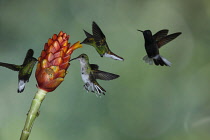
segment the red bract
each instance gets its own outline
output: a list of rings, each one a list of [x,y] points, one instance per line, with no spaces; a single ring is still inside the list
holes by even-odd
[[[82,46],[79,41],[74,44],[75,45],[70,46],[70,43],[68,43],[69,35],[60,31],[59,35],[54,34],[48,41],[44,46],[44,50],[41,52],[41,56],[38,59],[38,63],[35,75],[38,83],[38,88],[39,88],[48,92],[54,91],[61,83],[64,79],[67,70],[70,64],[69,63],[72,52],[76,49],[82,47]]]

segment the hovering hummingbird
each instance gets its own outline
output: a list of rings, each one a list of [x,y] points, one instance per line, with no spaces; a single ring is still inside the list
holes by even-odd
[[[22,65],[18,65],[5,63],[0,62],[0,66],[2,66],[15,71],[19,71],[18,80],[18,88],[17,92],[20,93],[24,91],[25,86],[26,82],[28,82],[32,72],[33,68],[37,61],[37,59],[33,57],[34,51],[31,49],[29,49],[27,53],[23,63]]]
[[[93,21],[92,25],[92,29],[93,35],[92,35],[86,31],[84,30],[85,33],[87,38],[82,42],[81,43],[81,44],[85,44],[90,45],[94,47],[101,57],[108,57],[112,58],[116,60],[121,60],[121,61],[125,60],[121,57],[115,54],[110,50],[106,41],[106,37],[105,36],[97,24]]]
[[[72,59],[71,60],[71,61],[76,59],[80,61],[81,67],[81,76],[85,84],[84,87],[87,91],[87,92],[90,91],[95,93],[100,96],[102,94],[106,95],[105,94],[106,90],[101,87],[96,80],[96,79],[105,80],[111,80],[115,79],[119,77],[119,75],[114,74],[98,70],[99,66],[95,64],[89,64],[89,59],[87,55],[86,54],[82,54],[77,57]]]
[[[158,31],[156,34],[152,35],[152,32],[149,30],[144,30],[146,31],[137,30],[143,33],[145,41],[145,47],[147,54],[147,55],[143,57],[143,60],[147,63],[151,64],[152,65],[154,60],[155,65],[159,65],[164,66],[164,65],[169,66],[171,66],[171,62],[170,62],[159,54],[159,49],[164,45],[171,41],[177,37],[182,33],[180,32],[175,33],[168,35],[167,35],[169,30],[165,29]]]

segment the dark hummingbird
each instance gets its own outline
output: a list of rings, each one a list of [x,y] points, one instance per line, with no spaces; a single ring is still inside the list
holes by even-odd
[[[159,65],[164,66],[164,65],[169,66],[171,66],[171,62],[170,62],[159,54],[159,49],[164,45],[171,41],[177,37],[182,33],[180,32],[179,32],[168,35],[168,31],[170,30],[165,29],[158,31],[156,34],[152,35],[152,32],[149,30],[144,30],[146,31],[137,30],[143,33],[145,41],[145,47],[147,54],[147,55],[143,57],[143,59],[146,63],[153,64],[154,61],[155,65]]]
[[[18,78],[18,88],[17,92],[20,93],[24,91],[25,86],[26,82],[29,82],[29,79],[31,75],[33,68],[35,65],[37,61],[37,59],[33,57],[34,51],[31,49],[29,49],[24,60],[24,61],[22,65],[18,65],[5,63],[0,62],[0,66],[2,66],[15,71],[19,71]]]
[[[92,35],[86,31],[84,30],[85,33],[87,38],[82,42],[81,43],[81,44],[85,44],[90,45],[94,47],[101,57],[110,57],[116,60],[121,60],[121,61],[125,60],[121,57],[115,54],[110,50],[106,41],[106,37],[105,36],[97,24],[93,21],[92,25],[92,29],[93,35]]]
[[[90,91],[95,93],[96,91],[96,95],[97,95],[101,96],[99,95],[103,94],[105,95],[106,90],[102,88],[96,80],[96,79],[105,80],[111,80],[115,79],[119,77],[119,75],[114,74],[102,71],[98,69],[99,67],[98,65],[94,64],[89,64],[89,59],[87,55],[86,54],[82,54],[77,57],[73,59],[71,59],[71,61],[76,59],[80,61],[81,67],[81,74],[82,80],[83,80],[85,84],[84,87],[87,91],[88,92]]]

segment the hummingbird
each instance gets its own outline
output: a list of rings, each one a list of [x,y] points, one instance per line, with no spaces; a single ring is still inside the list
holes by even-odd
[[[100,86],[96,79],[105,80],[111,80],[115,79],[119,77],[119,75],[114,74],[106,72],[99,70],[99,66],[95,64],[89,64],[89,59],[87,55],[86,54],[82,54],[77,57],[70,60],[70,61],[74,60],[78,60],[80,61],[81,69],[81,75],[82,79],[85,84],[84,87],[87,91],[87,92],[91,91],[91,92],[95,93],[100,96],[101,94],[105,95],[106,90]]]
[[[34,51],[31,49],[30,48],[27,52],[26,56],[22,65],[18,65],[5,63],[0,62],[0,66],[1,66],[5,67],[14,71],[19,71],[18,78],[18,88],[17,92],[20,93],[24,91],[25,86],[26,82],[29,82],[29,79],[31,75],[33,68],[35,65],[37,61],[37,59],[33,57]]]
[[[121,57],[115,54],[110,50],[106,41],[106,37],[105,36],[97,24],[93,21],[92,25],[92,29],[93,35],[91,35],[91,34],[84,30],[85,34],[87,38],[82,42],[81,43],[81,44],[85,44],[90,45],[94,47],[101,57],[109,57],[116,60],[121,60],[121,61],[125,60]]]
[[[159,54],[159,49],[164,45],[171,41],[177,37],[182,33],[180,32],[179,32],[168,35],[168,31],[170,30],[164,29],[159,31],[156,34],[152,35],[152,32],[149,30],[141,31],[143,30],[137,30],[141,32],[142,32],[145,40],[145,47],[147,54],[147,55],[143,57],[143,60],[151,65],[152,65],[154,61],[155,65],[159,65],[164,66],[164,65],[169,66],[171,66],[171,62],[170,62]]]

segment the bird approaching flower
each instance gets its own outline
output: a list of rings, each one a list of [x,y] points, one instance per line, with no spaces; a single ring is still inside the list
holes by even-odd
[[[85,84],[84,87],[88,92],[90,91],[95,93],[100,96],[102,94],[106,95],[105,94],[106,90],[100,86],[96,79],[105,80],[111,80],[115,79],[119,77],[119,75],[114,74],[106,72],[99,70],[99,66],[95,64],[89,64],[89,59],[87,55],[86,54],[82,54],[77,57],[73,59],[70,60],[78,60],[80,61],[81,69],[81,74],[82,80],[83,80]]]
[[[0,66],[1,66],[5,67],[14,71],[18,71],[19,72],[18,77],[18,88],[17,92],[19,93],[23,92],[25,88],[25,84],[30,81],[29,80],[29,79],[31,75],[33,69],[37,61],[37,59],[33,57],[34,51],[31,49],[28,50],[23,63],[22,65],[9,64],[7,63],[0,62]]]
[[[93,21],[92,25],[92,29],[93,35],[92,35],[86,31],[84,29],[85,34],[87,38],[82,42],[80,43],[90,45],[94,47],[101,57],[109,57],[116,60],[121,60],[121,61],[125,60],[121,57],[115,54],[110,50],[106,41],[106,37],[105,36],[97,24]]]

